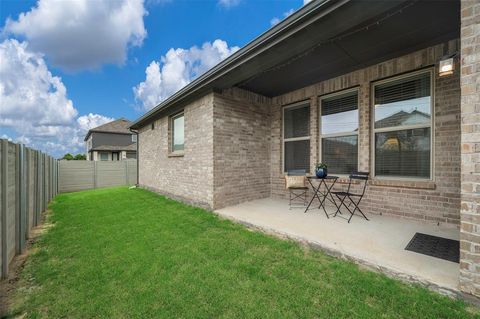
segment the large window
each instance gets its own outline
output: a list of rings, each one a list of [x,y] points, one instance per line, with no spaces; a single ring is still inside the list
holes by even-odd
[[[102,161],[108,161],[109,159],[109,154],[105,152],[100,152],[99,154],[101,162]]]
[[[181,113],[176,115],[171,118],[172,140],[172,146],[171,148],[172,152],[182,152],[184,149],[184,115],[185,114]]]
[[[375,176],[431,179],[431,143],[432,112],[431,71],[423,71],[381,82],[374,85],[374,144]]]
[[[321,162],[326,163],[330,172],[338,174],[349,174],[357,170],[358,162],[358,90],[354,89],[325,96],[320,99],[320,138]]]
[[[294,170],[304,170],[308,172],[310,168],[310,127],[309,123],[310,119],[310,109],[309,104],[302,103],[297,105],[285,107],[283,110],[283,121],[284,165],[284,171],[286,172]]]

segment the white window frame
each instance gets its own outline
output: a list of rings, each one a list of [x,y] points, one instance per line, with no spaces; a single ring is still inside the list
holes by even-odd
[[[318,102],[318,112],[319,116],[318,121],[319,128],[318,132],[319,136],[318,145],[318,154],[319,162],[323,162],[322,153],[322,139],[332,137],[342,137],[356,135],[357,137],[357,165],[356,169],[358,170],[360,159],[360,154],[358,133],[360,129],[360,118],[359,87],[355,87],[353,88],[345,89],[340,91],[324,95],[319,97]],[[352,92],[356,92],[358,100],[357,101],[357,119],[358,127],[357,131],[336,133],[328,134],[322,134],[322,101],[325,99],[346,94]],[[349,174],[338,174],[329,171],[329,173],[333,173],[341,177],[349,176]]]
[[[184,111],[181,111],[170,116],[170,153],[173,154],[183,154],[185,150],[185,118]],[[184,134],[184,149],[182,150],[174,150],[174,120],[183,116],[184,118],[184,128],[183,126]]]
[[[434,165],[434,147],[435,143],[434,139],[435,133],[434,127],[435,119],[434,111],[435,99],[435,71],[434,67],[430,67],[415,71],[414,71],[373,82],[371,86],[371,132],[372,132],[370,141],[371,147],[371,159],[372,167],[371,176],[376,179],[383,180],[417,181],[434,181],[434,174],[435,170]],[[379,85],[421,74],[426,74],[427,72],[430,76],[430,122],[427,124],[419,124],[375,129],[375,87]],[[375,175],[375,152],[376,148],[375,139],[376,133],[400,131],[414,129],[418,129],[421,128],[430,128],[430,178],[412,177],[393,176]]]
[[[135,143],[137,142],[137,134],[133,134],[131,135],[132,139],[132,142]]]
[[[311,137],[311,125],[310,121],[311,115],[311,104],[310,100],[306,100],[298,102],[292,104],[286,105],[282,107],[282,120],[281,118],[282,124],[282,167],[281,169],[284,175],[288,174],[285,168],[285,142],[299,141],[308,140],[310,141]],[[310,117],[309,115],[309,135],[304,137],[285,138],[285,110],[295,108],[299,108],[308,105]],[[310,161],[310,166],[306,172],[306,173],[310,173],[311,168],[312,164]],[[308,155],[311,157],[311,154]]]

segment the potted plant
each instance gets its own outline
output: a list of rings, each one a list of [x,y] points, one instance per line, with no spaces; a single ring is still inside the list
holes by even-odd
[[[315,173],[318,178],[324,178],[326,177],[328,173],[327,168],[327,164],[323,163],[317,163],[315,167]]]

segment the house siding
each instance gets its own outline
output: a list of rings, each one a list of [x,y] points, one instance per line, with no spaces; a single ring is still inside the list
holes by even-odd
[[[374,214],[385,214],[417,219],[458,225],[460,220],[460,79],[457,63],[454,75],[439,77],[436,67],[434,71],[434,123],[432,128],[434,133],[433,152],[434,165],[432,181],[411,181],[374,179],[370,184],[361,207],[364,211]],[[331,79],[273,98],[272,102],[271,161],[272,197],[287,197],[284,187],[282,160],[282,106],[301,101],[309,100],[311,107],[310,153],[311,172],[313,172],[315,163],[319,161],[318,97],[330,93],[355,87],[359,89],[359,162],[358,166],[360,171],[372,171],[371,146],[372,129],[371,124],[372,117],[371,94],[372,83],[378,80],[436,65],[443,56],[454,53],[459,49],[459,40],[454,40],[393,59]]]
[[[184,107],[184,120],[185,144],[183,156],[173,156],[169,151],[170,134],[169,129],[169,115],[165,116],[155,121],[153,131],[150,124],[139,129],[139,182],[140,186],[160,193],[178,200],[209,209],[213,209],[213,94],[209,94]]]
[[[461,216],[460,239],[460,287],[462,291],[480,297],[480,174],[480,1],[461,1],[461,89],[462,93],[461,106],[461,131],[462,135],[461,142]]]
[[[214,205],[215,209],[237,204],[243,202],[270,196],[270,107],[270,99],[250,92],[238,89],[231,89],[215,95],[214,100]]]

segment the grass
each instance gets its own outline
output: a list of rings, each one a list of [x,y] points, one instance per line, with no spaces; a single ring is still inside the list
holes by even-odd
[[[204,210],[188,206],[140,189],[113,188],[58,195],[50,208],[54,212],[47,218],[53,225],[36,243],[22,273],[9,316],[24,315],[28,318],[247,318],[472,318],[476,315],[461,301],[453,300],[419,287],[408,285],[379,274],[359,269],[355,264],[329,257],[318,251],[309,250],[294,243],[247,230],[242,226],[223,220]]]

